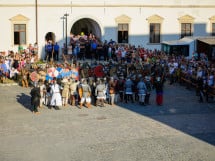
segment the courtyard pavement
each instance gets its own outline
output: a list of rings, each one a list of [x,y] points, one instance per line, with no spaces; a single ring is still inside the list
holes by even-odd
[[[157,106],[155,103],[155,91],[152,92],[151,100],[151,104],[146,106],[142,106],[137,103],[130,104],[119,103],[114,106],[106,105],[106,107],[92,107],[92,109],[85,108],[81,109],[72,106],[64,107],[59,110],[49,109],[46,107],[42,108],[39,115],[32,114],[29,95],[30,89],[24,88],[17,85],[5,86],[0,86],[0,161],[215,161],[215,103],[199,103],[194,90],[188,90],[183,86],[165,84],[164,93],[164,106]]]

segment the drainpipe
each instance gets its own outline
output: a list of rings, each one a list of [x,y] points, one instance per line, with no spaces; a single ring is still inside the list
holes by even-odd
[[[38,4],[37,0],[35,0],[35,18],[36,32],[36,42],[38,45]]]

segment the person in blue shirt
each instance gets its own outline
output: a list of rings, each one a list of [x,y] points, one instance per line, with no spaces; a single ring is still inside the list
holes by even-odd
[[[93,40],[91,43],[91,59],[92,61],[95,57],[97,50],[97,44],[96,40]]]
[[[47,53],[46,57],[47,55],[46,60],[48,59],[49,63],[53,57],[53,44],[50,42],[49,41],[46,47]]]
[[[54,60],[57,61],[59,60],[59,49],[60,47],[57,42],[54,44]]]

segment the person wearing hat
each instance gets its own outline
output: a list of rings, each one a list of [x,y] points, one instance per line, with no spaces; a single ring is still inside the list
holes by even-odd
[[[91,94],[91,89],[89,85],[88,86],[87,81],[86,79],[82,79],[82,84],[81,82],[80,90],[82,91],[80,104],[80,108],[82,108],[84,103],[86,103],[87,108],[90,108],[91,106],[91,96],[90,98]]]

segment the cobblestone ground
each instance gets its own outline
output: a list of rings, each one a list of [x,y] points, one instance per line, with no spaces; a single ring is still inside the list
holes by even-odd
[[[215,160],[215,103],[198,103],[198,99],[194,90],[186,90],[184,86],[176,85],[171,86],[166,84],[164,95],[164,106],[157,106],[155,103],[155,95],[154,90],[151,99],[151,105],[146,106],[142,106],[137,103],[129,104],[120,103],[114,106],[107,105],[103,108],[99,107],[86,108],[80,109],[76,107],[69,106],[60,110],[49,109],[45,107],[41,110],[39,115],[32,114],[30,110],[30,98],[29,93],[30,89],[23,88],[19,86],[0,86],[0,98],[1,104],[0,109],[0,161],[211,161]]]

